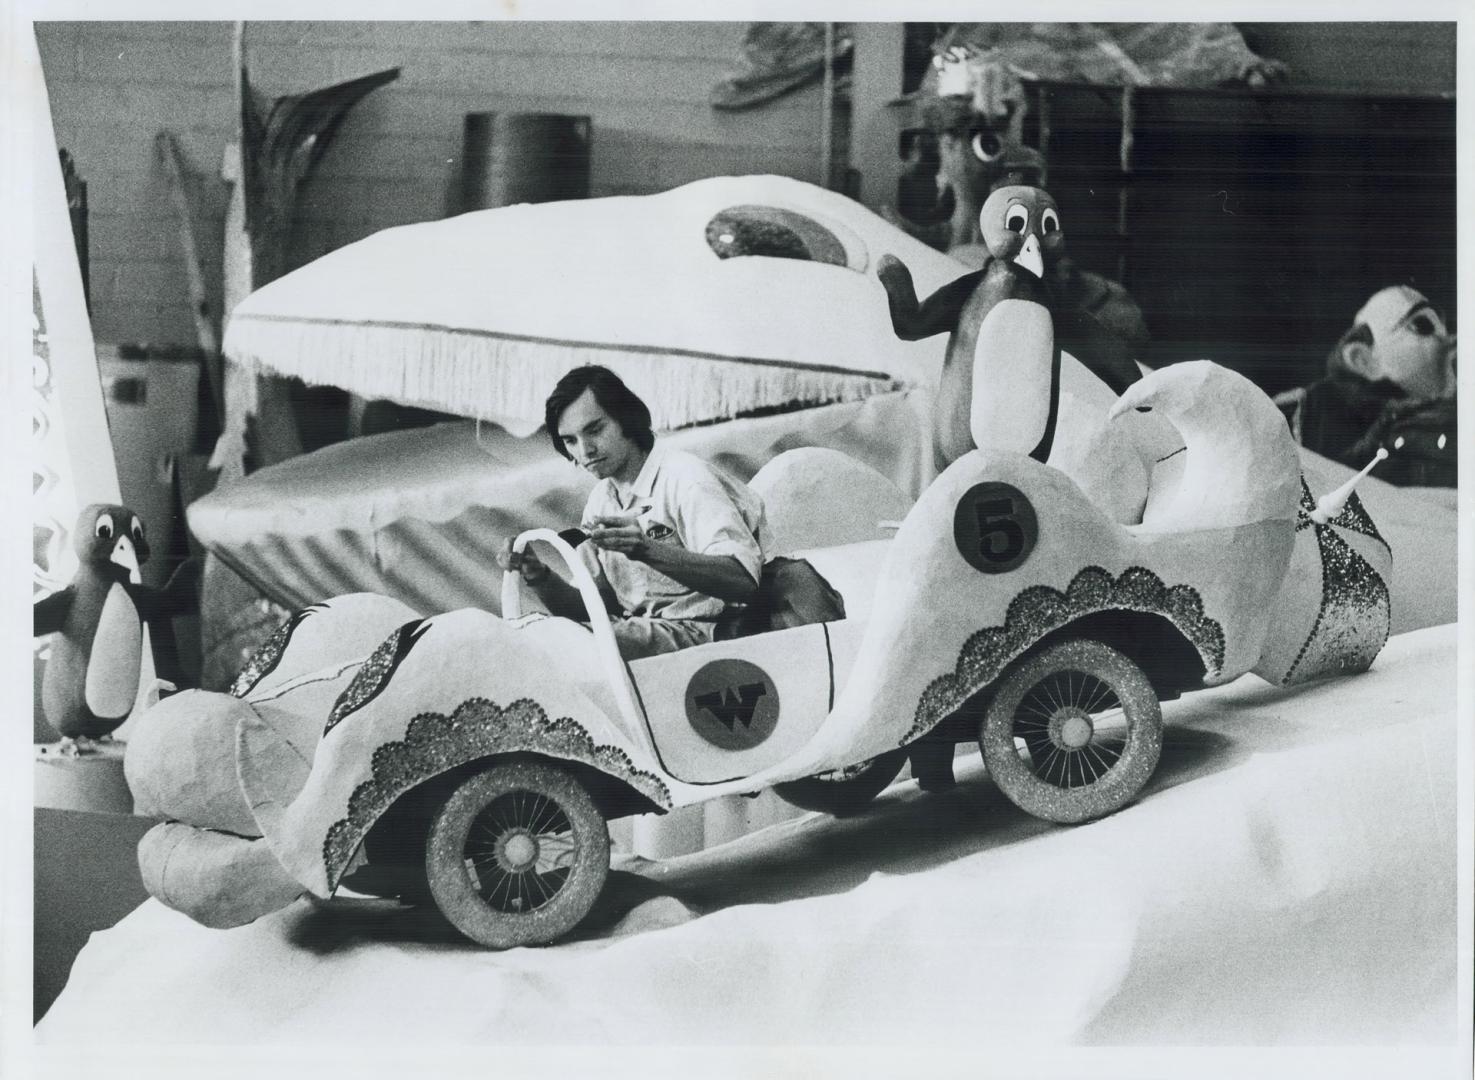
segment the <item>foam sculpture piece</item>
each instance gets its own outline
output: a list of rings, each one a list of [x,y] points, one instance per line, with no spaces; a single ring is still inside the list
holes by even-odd
[[[929,155],[917,149],[902,181],[906,186],[908,209],[899,223],[912,234],[927,238],[973,269],[981,266],[990,255],[980,230],[980,211],[991,191],[1005,184],[1044,184],[1047,169],[1043,154],[1022,142],[1028,102],[1021,76],[1039,77],[1011,64],[1005,51],[957,42],[957,26],[934,45],[934,55],[919,88],[907,97],[916,102],[925,131],[918,137],[935,143],[936,152]],[[1088,312],[1120,338],[1129,355],[1140,355],[1150,338],[1140,308],[1119,283],[1082,268],[1067,257],[1053,263],[1049,283],[1067,308]],[[940,236],[937,226],[925,222],[946,218]]]
[[[237,778],[237,726],[244,721],[269,723],[279,737],[278,750],[298,760],[312,760],[319,720],[353,679],[367,655],[395,628],[420,616],[397,600],[371,594],[346,595],[296,612],[252,658],[228,694],[195,689],[171,696],[140,716],[128,742],[123,765],[137,814],[164,819],[140,841],[139,861],[144,883],[152,895],[209,926],[223,928],[248,922],[291,901],[303,891],[261,841],[255,815]]]
[[[1117,393],[1131,386],[1140,374],[1117,338],[1085,313],[1062,304],[1049,287],[1053,268],[1066,249],[1059,208],[1047,192],[1031,186],[1012,185],[999,188],[984,201],[979,220],[991,257],[982,269],[960,276],[919,303],[907,266],[895,256],[882,256],[877,273],[885,287],[895,333],[907,341],[948,334],[933,420],[932,447],[939,468],[974,448],[994,446],[1018,450],[1070,472],[1124,521],[1138,520],[1146,494],[1148,473],[1180,448],[1171,430],[1150,419],[1106,429],[1100,421],[1108,401],[1094,385],[1098,380]],[[1076,360],[1083,359],[1091,377],[1084,377]]]
[[[1327,526],[1314,525],[1291,435],[1272,402],[1246,379],[1203,361],[1155,371],[1134,385],[1102,427],[1153,414],[1178,433],[1180,469],[1149,474],[1143,521],[1122,524],[1065,472],[1021,450],[992,445],[961,453],[919,496],[889,535],[870,539],[839,521],[853,488],[884,492],[884,480],[852,469],[849,485],[806,486],[777,458],[762,481],[786,541],[844,595],[845,618],[716,642],[626,664],[620,661],[597,588],[565,541],[546,528],[519,536],[561,557],[586,601],[588,624],[521,611],[519,575],[504,579],[503,616],[468,607],[424,618],[372,597],[330,602],[290,621],[254,673],[269,669],[275,688],[248,672],[238,700],[195,722],[235,758],[234,840],[207,821],[223,804],[172,794],[182,781],[156,785],[150,811],[172,819],[140,852],[152,894],[212,925],[241,922],[305,892],[321,898],[367,879],[388,895],[428,897],[469,938],[492,947],[550,943],[574,931],[599,896],[609,865],[607,820],[773,787],[849,806],[885,787],[916,740],[978,741],[991,778],[1021,809],[1057,823],[1090,820],[1132,803],[1154,772],[1163,736],[1160,700],[1259,670],[1285,682],[1369,666],[1386,636],[1388,553],[1354,495]],[[141,718],[126,764],[138,787],[168,769],[165,704]],[[1193,406],[1208,391],[1225,407],[1219,421]],[[1226,496],[1218,501],[1189,488],[1212,481]],[[388,630],[368,649],[367,630]]]
[[[145,643],[144,630],[147,626],[157,672],[168,681],[179,677],[171,619],[186,608],[193,583],[194,562],[183,563],[162,590],[140,584],[139,569],[151,556],[143,521],[125,505],[96,503],[80,510],[72,541],[80,563],[71,584],[33,604],[33,634],[55,634],[42,684],[42,705],[48,722],[61,734],[70,749],[86,746],[76,741],[103,738],[121,726],[133,710],[139,694]]]
[[[419,611],[432,612],[470,606],[500,613],[500,582],[488,571],[492,553],[506,540],[529,528],[562,528],[579,519],[593,479],[554,452],[543,431],[519,439],[498,426],[457,420],[428,427],[359,437],[261,470],[238,482],[217,488],[187,508],[192,535],[288,612],[329,596],[366,590],[393,596]],[[667,444],[691,452],[745,482],[788,448],[825,448],[879,472],[911,501],[921,489],[924,466],[919,418],[921,390],[902,390],[851,402],[698,426],[659,435]],[[885,499],[874,507],[854,506],[856,518],[871,521],[898,517],[894,503]],[[217,680],[223,689],[235,674],[231,668]]]
[[[340,387],[356,394],[488,420],[522,435],[541,425],[545,394],[563,373],[586,362],[607,365],[650,405],[657,430],[724,419],[762,408],[854,400],[931,381],[938,353],[930,346],[897,341],[887,330],[885,311],[875,303],[874,262],[881,251],[899,251],[929,289],[956,275],[956,265],[840,194],[784,177],[710,178],[657,194],[510,206],[393,228],[338,249],[260,288],[235,307],[222,344],[227,357],[250,368]]]
[[[922,288],[935,288],[962,271],[958,264],[901,233],[858,203],[813,185],[778,176],[706,179],[665,193],[506,207],[391,229],[333,252],[234,303],[223,345],[234,373],[286,373],[360,394],[486,420],[476,437],[420,432],[321,451],[224,483],[189,510],[191,529],[213,556],[202,626],[205,684],[221,688],[269,630],[256,605],[265,598],[287,611],[339,593],[378,590],[430,611],[471,604],[500,610],[481,555],[526,528],[578,519],[587,484],[535,435],[547,390],[573,365],[592,361],[611,367],[655,409],[658,429],[719,420],[737,425],[720,433],[684,432],[745,479],[780,448],[799,445],[833,445],[877,465],[914,497],[924,479],[911,440],[921,437],[912,410],[936,379],[942,342],[903,342],[886,332],[873,269],[876,251],[894,251],[908,260]],[[724,418],[773,409],[796,410],[774,424]],[[275,380],[250,378],[235,382],[269,388]]]
[[[877,383],[851,384],[867,396],[667,432],[663,437],[746,480],[782,450],[811,445],[847,453],[885,475],[914,500],[934,471],[930,408],[950,339],[943,333],[903,341],[892,329],[877,266],[895,255],[924,296],[956,288],[968,267],[919,243],[854,202],[814,186],[771,176],[707,179],[661,195],[496,209],[456,218],[474,243],[437,223],[391,231],[339,251],[261,290],[236,311],[227,345],[255,357],[365,394],[420,401],[411,390],[421,371],[337,369],[322,358],[391,334],[405,349],[406,362],[473,366],[500,341],[524,364],[517,432],[541,417],[542,396],[568,363],[591,358],[612,366],[638,390],[649,383],[651,357],[682,358],[681,380],[705,381],[715,392],[707,402],[717,407],[737,378],[765,370],[761,396],[728,402],[794,405],[788,365],[885,372]],[[591,481],[556,455],[539,432],[520,437],[507,427],[471,423],[376,435],[323,449],[221,486],[188,508],[191,532],[264,595],[290,610],[338,593],[379,591],[426,612],[472,606],[501,611],[496,583],[485,572],[487,552],[526,529],[577,520]],[[1050,464],[1065,469],[1121,522],[1140,520],[1150,469],[1173,469],[1173,430],[1139,414],[1105,424],[1115,391],[1071,353],[1073,322],[1060,332],[1059,422]],[[464,415],[517,413],[491,391],[438,403]],[[432,255],[455,263],[452,291],[479,281],[475,304],[439,295],[448,273],[422,263]],[[540,279],[527,259],[557,259],[557,275]],[[675,392],[664,380],[648,399],[659,413]],[[1003,401],[1017,401],[1021,372],[999,385]],[[406,274],[392,257],[403,251],[424,273]],[[359,303],[360,293],[395,293],[381,304]],[[1118,390],[1136,376],[1135,366],[1117,372]],[[547,281],[562,282],[554,312]],[[545,337],[516,336],[536,321]],[[884,506],[871,507],[872,518],[897,516]],[[641,282],[639,298],[627,295],[626,281]]]

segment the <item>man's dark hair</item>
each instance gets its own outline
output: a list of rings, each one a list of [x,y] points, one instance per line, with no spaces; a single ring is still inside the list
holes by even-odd
[[[624,435],[645,451],[650,451],[654,444],[650,412],[645,403],[626,386],[620,378],[607,368],[595,364],[572,369],[560,379],[547,399],[545,407],[545,424],[556,451],[567,459],[572,458],[559,436],[558,421],[570,405],[587,390],[591,391],[596,402],[619,426]]]

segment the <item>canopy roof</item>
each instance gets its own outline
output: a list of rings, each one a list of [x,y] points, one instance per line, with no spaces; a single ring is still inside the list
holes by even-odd
[[[564,371],[593,362],[615,369],[650,406],[657,428],[672,428],[795,403],[853,400],[937,379],[945,337],[910,343],[896,339],[874,265],[888,251],[909,264],[922,296],[966,271],[959,263],[926,247],[844,195],[774,175],[702,180],[664,193],[506,207],[385,230],[330,253],[256,291],[233,310],[223,345],[228,357],[249,367],[340,387],[361,395],[491,420],[522,433],[541,424],[545,396]]]

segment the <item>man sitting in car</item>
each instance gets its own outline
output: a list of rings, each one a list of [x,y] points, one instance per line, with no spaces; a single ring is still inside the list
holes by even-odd
[[[596,365],[571,370],[558,382],[545,403],[546,426],[557,452],[599,479],[585,505],[580,528],[588,537],[576,550],[605,595],[616,643],[626,660],[653,655],[712,641],[726,605],[747,603],[757,591],[765,558],[760,539],[764,515],[762,500],[745,485],[723,474],[690,453],[656,444],[649,409],[612,371]],[[516,569],[551,613],[579,620],[587,618],[579,591],[552,573],[531,551],[513,554],[510,540],[497,558],[502,569]]]

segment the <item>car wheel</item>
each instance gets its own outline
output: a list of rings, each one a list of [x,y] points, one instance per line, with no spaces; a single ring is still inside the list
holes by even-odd
[[[797,780],[774,785],[774,792],[788,802],[803,809],[843,816],[860,811],[895,779],[906,760],[907,754],[904,749],[887,752],[853,766]]]
[[[1064,823],[1082,822],[1109,814],[1134,799],[1153,773],[1162,747],[1161,707],[1151,683],[1136,665],[1117,650],[1094,640],[1060,642],[1026,658],[1002,678],[981,723],[979,740],[985,765],[1002,792],[1021,809],[1047,820]]]
[[[458,786],[434,815],[428,833],[424,862],[430,891],[439,909],[456,928],[479,944],[499,948],[550,943],[570,931],[589,913],[602,888],[609,869],[609,829],[587,791],[569,772],[556,766],[529,761],[494,765]]]

